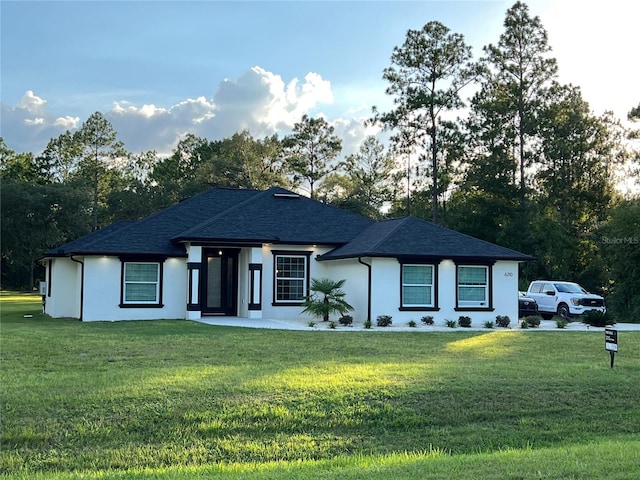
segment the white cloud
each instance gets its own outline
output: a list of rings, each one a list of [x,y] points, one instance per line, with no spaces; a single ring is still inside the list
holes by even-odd
[[[46,101],[35,95],[33,91],[28,90],[18,103],[18,108],[23,110],[32,114],[38,114],[42,112],[46,104]]]
[[[55,126],[59,126],[66,129],[73,129],[77,128],[80,122],[80,118],[78,117],[64,116],[66,117],[60,117],[55,120],[54,123]]]
[[[50,139],[56,137],[69,128],[48,112],[45,100],[39,97],[32,91],[28,89],[15,107],[11,107],[3,104],[0,105],[0,133],[8,147],[18,152],[32,152],[37,155],[43,150]],[[73,117],[63,117],[68,120]]]
[[[45,119],[40,117],[36,118],[30,119],[25,119],[24,122],[27,125],[44,125],[45,121]]]
[[[319,107],[333,104],[332,84],[317,73],[308,73],[301,82],[297,77],[285,82],[280,75],[255,66],[237,79],[226,79],[220,83],[212,98],[202,96],[186,99],[170,106],[159,106],[151,103],[138,106],[126,100],[114,101],[113,107],[104,113],[129,151],[135,152],[154,150],[161,155],[168,154],[187,133],[212,140],[230,137],[234,133],[247,129],[254,137],[259,138],[277,133],[283,135],[289,133],[294,124],[305,114],[316,116]],[[51,138],[55,138],[66,130],[74,130],[81,125],[80,117],[71,112],[62,112],[55,116],[49,112],[47,102],[28,90],[15,108],[2,105],[2,133],[9,148],[21,151],[41,152]],[[361,141],[365,132],[360,120],[335,120],[336,133],[345,135],[345,153],[349,144]]]

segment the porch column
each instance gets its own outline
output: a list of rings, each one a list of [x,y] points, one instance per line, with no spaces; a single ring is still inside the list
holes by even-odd
[[[262,248],[251,248],[248,267],[249,271],[249,291],[248,314],[249,318],[262,318],[262,303],[263,299],[262,292],[262,266]]]
[[[188,282],[187,315],[187,319],[192,320],[196,320],[201,318],[200,287],[200,280],[202,264],[202,246],[197,246],[189,245],[187,249],[188,253],[187,264]]]

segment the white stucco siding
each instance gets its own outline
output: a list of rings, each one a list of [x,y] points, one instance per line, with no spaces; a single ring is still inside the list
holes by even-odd
[[[517,317],[518,262],[498,261],[492,266],[492,311],[461,311],[456,309],[456,264],[451,260],[443,260],[437,265],[438,271],[437,285],[438,289],[438,311],[401,311],[400,306],[400,288],[401,277],[400,272],[401,266],[397,259],[383,258],[374,258],[371,262],[373,266],[372,291],[372,321],[374,325],[378,315],[391,315],[395,325],[403,325],[412,320],[418,323],[422,317],[428,315],[433,316],[437,324],[443,324],[447,320],[456,320],[462,315],[469,316],[472,320],[473,325],[480,326],[486,321],[495,321],[496,315],[508,315],[514,322]]]
[[[367,267],[361,264],[355,259],[348,259],[325,262],[318,262],[320,276],[332,279],[336,281],[344,279],[345,283],[343,287],[345,294],[345,300],[355,309],[347,314],[353,316],[354,323],[361,324],[366,320],[368,307],[368,271]],[[335,314],[331,316],[331,320],[338,320],[339,315]]]
[[[302,313],[302,308],[298,305],[287,306],[281,305],[274,305],[274,251],[281,251],[307,253],[311,253],[308,264],[310,279],[327,277],[334,279],[336,278],[333,272],[326,264],[328,262],[319,262],[314,258],[327,252],[332,249],[326,247],[291,245],[264,245],[262,249],[262,318],[271,319],[287,319],[312,318]]]
[[[239,254],[238,259],[238,316],[243,317],[249,317],[249,311],[248,307],[250,290],[249,279],[249,264],[251,256],[251,249],[242,249]]]
[[[81,275],[81,265],[67,258],[53,258],[47,268],[51,268],[51,275],[47,270],[46,277],[52,283],[48,286],[51,291],[51,296],[47,296],[45,300],[45,313],[54,318],[80,318],[80,297]]]
[[[120,307],[122,282],[122,265],[119,258],[111,257],[85,257],[84,307],[83,316],[83,321],[120,320],[142,320],[186,318],[187,282],[186,259],[172,258],[166,259],[163,265],[162,292],[162,308],[139,307],[131,308]]]
[[[494,312],[493,316],[490,320],[495,321],[495,315],[508,315],[513,326],[518,320],[518,302],[519,266],[518,262],[500,261],[493,266],[493,278]]]
[[[391,315],[396,322],[403,317],[402,312],[399,311],[400,301],[400,265],[397,259],[393,258],[371,258],[372,270],[372,309],[371,320],[375,326],[377,316],[382,315]]]

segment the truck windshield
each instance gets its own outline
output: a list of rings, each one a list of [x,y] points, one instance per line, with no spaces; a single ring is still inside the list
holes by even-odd
[[[563,293],[584,293],[585,291],[583,288],[576,284],[555,284],[556,289],[560,292]]]

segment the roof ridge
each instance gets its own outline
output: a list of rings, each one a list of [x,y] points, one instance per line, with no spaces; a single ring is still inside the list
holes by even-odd
[[[211,224],[219,218],[247,205],[256,199],[261,197],[275,189],[277,187],[272,187],[266,190],[244,189],[235,189],[238,190],[253,190],[255,194],[244,200],[233,205],[233,206],[222,211],[202,222],[187,229],[172,237],[172,241],[174,239],[183,237],[194,231]]]

